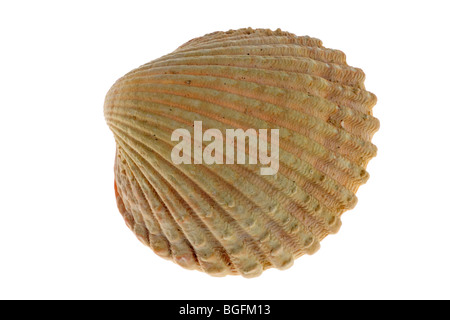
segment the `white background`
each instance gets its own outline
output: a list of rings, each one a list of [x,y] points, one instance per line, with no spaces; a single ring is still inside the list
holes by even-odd
[[[0,298],[5,299],[434,299],[450,299],[450,186],[449,162],[450,80],[449,9],[447,1],[178,1],[2,1],[0,8]],[[189,39],[215,31],[248,27],[277,29],[317,37],[328,47],[345,51],[349,65],[362,68],[366,74],[366,88],[379,97],[373,113],[382,123],[373,140],[380,150],[367,168],[372,178],[358,190],[359,205],[343,215],[343,225],[338,234],[327,237],[316,254],[302,257],[287,271],[272,269],[253,279],[234,277],[215,278],[196,271],[189,271],[159,257],[140,243],[126,226],[116,207],[113,186],[114,139],[103,118],[103,102],[106,92],[116,79],[132,69],[172,51]]]

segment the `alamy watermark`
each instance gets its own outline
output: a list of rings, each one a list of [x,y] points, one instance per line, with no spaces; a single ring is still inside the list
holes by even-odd
[[[192,152],[193,150],[193,164],[224,164],[225,157],[225,164],[235,164],[235,141],[236,143],[236,164],[246,164],[246,141],[248,138],[248,164],[255,164],[259,163],[266,166],[260,168],[260,175],[274,175],[278,172],[279,166],[279,129],[270,129],[270,155],[268,148],[268,129],[259,129],[258,132],[254,129],[225,129],[225,151],[223,133],[217,129],[207,129],[204,133],[202,127],[202,121],[194,121],[194,145],[192,150],[191,135],[189,131],[181,128],[174,130],[171,137],[171,141],[181,141],[172,149],[171,156],[172,162],[177,165],[182,164],[192,164]],[[204,141],[207,142],[211,141],[203,150],[202,146]]]

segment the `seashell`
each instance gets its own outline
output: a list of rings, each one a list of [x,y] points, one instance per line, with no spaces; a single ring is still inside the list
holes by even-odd
[[[114,135],[117,145],[115,164],[115,193],[118,207],[128,226],[141,241],[161,257],[172,260],[184,268],[200,270],[214,276],[235,275],[253,278],[269,268],[287,269],[300,255],[316,253],[322,239],[340,229],[342,213],[356,206],[356,191],[369,177],[366,168],[369,160],[376,155],[377,148],[370,142],[380,123],[371,113],[377,97],[364,89],[364,71],[347,65],[344,52],[325,48],[320,40],[306,36],[299,36],[286,32],[250,28],[212,33],[189,41],[171,53],[133,70],[118,80],[107,93],[104,108],[105,118]],[[203,152],[210,142],[195,140],[194,121],[202,121],[202,130],[217,129],[223,133],[227,129],[278,129],[278,171],[270,176],[261,174],[262,163],[250,164],[249,143],[245,150],[246,163],[242,164],[174,163],[171,155],[180,140],[172,141],[172,133],[181,127],[191,134],[189,140],[196,148],[190,159]],[[257,130],[260,147],[264,145],[276,148],[276,143]],[[216,153],[219,158],[227,155]]]

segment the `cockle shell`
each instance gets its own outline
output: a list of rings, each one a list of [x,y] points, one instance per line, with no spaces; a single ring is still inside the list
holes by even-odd
[[[216,276],[231,274],[253,277],[272,267],[284,269],[292,265],[295,258],[316,252],[322,239],[340,228],[342,212],[354,207],[357,201],[355,194],[359,186],[367,181],[369,176],[365,169],[370,159],[376,155],[377,148],[370,141],[379,127],[379,121],[371,115],[376,101],[375,95],[365,90],[363,70],[347,65],[344,52],[323,47],[320,40],[306,36],[299,36],[286,32],[251,28],[216,32],[191,40],[173,52],[131,71],[116,82],[105,97],[104,115],[117,143],[115,167],[115,190],[118,207],[128,226],[140,240],[159,255],[189,269],[197,269]],[[228,128],[279,128],[279,171],[274,175],[260,175],[260,164],[174,164],[171,160],[171,151],[178,141],[171,141],[171,133],[178,128],[188,129],[193,138],[193,121],[202,121],[203,129],[216,128],[224,132]]]

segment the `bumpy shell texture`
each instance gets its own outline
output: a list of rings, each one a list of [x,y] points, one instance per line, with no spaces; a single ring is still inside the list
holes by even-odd
[[[369,160],[376,155],[377,150],[370,140],[379,127],[379,121],[371,115],[376,101],[375,95],[365,90],[363,70],[347,65],[344,52],[323,47],[320,40],[306,36],[299,36],[286,32],[251,28],[216,32],[191,40],[173,52],[131,71],[116,82],[105,97],[104,115],[117,143],[115,166],[115,191],[118,207],[128,226],[140,240],[160,256],[171,260],[185,268],[199,270],[215,276],[232,275],[256,277],[269,268],[289,268],[297,257],[316,252],[322,239],[340,228],[342,213],[356,205],[356,190],[370,177],[365,170]],[[279,129],[279,171],[274,175],[260,175],[260,164],[173,164],[170,153],[178,141],[170,140],[174,129],[185,128],[194,136],[193,121],[202,121],[203,131],[213,127],[220,130],[258,128]],[[203,141],[202,148],[210,143]]]

